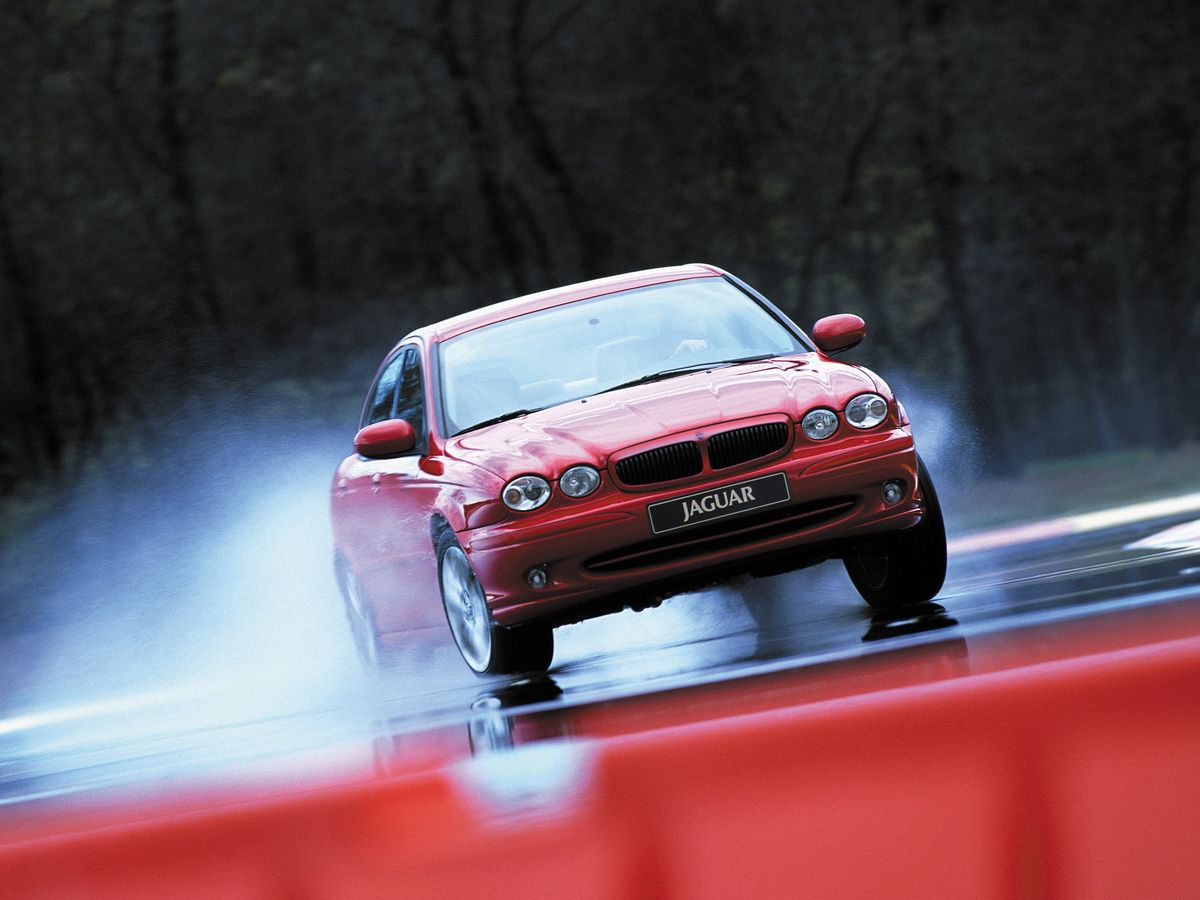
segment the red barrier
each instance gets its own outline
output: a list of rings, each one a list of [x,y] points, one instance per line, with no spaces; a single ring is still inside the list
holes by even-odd
[[[732,716],[600,739],[550,742],[425,773],[73,832],[19,840],[0,846],[0,895],[7,897],[365,897],[432,896],[659,897],[838,896],[888,897],[1195,896],[1200,882],[1200,730],[1200,637],[1193,637]],[[548,791],[550,803],[496,803],[489,795],[511,793],[514,787]]]

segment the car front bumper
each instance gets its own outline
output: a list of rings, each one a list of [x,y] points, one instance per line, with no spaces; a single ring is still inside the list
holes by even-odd
[[[862,536],[909,528],[919,523],[924,508],[917,478],[916,454],[910,429],[906,425],[833,447],[810,448],[702,484],[645,492],[609,491],[599,504],[551,516],[511,518],[502,523],[459,533],[459,537],[485,590],[493,617],[504,626],[540,619],[564,622],[587,617],[586,609],[603,598],[621,607],[623,597],[640,606],[646,596],[672,593],[673,582],[684,583],[689,575],[753,569],[753,561],[824,549],[826,555]],[[742,482],[777,472],[786,473],[790,498],[786,503],[714,522],[657,535],[651,529],[647,507],[656,502]],[[904,487],[900,502],[885,504],[881,486],[891,480],[900,480]],[[549,582],[540,590],[528,586],[525,573],[537,566],[545,567]]]

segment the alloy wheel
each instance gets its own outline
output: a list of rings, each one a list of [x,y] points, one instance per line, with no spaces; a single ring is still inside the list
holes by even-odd
[[[491,661],[492,651],[492,628],[483,590],[463,550],[457,546],[451,546],[443,553],[440,571],[441,590],[448,620],[455,640],[467,664],[475,671],[481,673],[486,671]]]

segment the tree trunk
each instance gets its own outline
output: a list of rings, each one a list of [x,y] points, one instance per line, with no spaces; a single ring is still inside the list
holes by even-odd
[[[165,150],[164,164],[174,210],[175,253],[185,306],[199,321],[219,332],[224,330],[224,313],[218,298],[211,267],[207,235],[200,212],[189,139],[182,122],[182,89],[180,77],[180,51],[178,13],[178,0],[159,0],[158,33],[158,131]]]
[[[440,0],[436,12],[437,28],[434,47],[445,66],[454,94],[455,104],[467,130],[466,142],[468,154],[473,164],[479,192],[484,208],[485,220],[498,253],[494,265],[509,276],[512,289],[517,294],[524,293],[528,282],[525,274],[523,249],[514,232],[514,224],[504,199],[504,193],[497,171],[494,153],[487,138],[484,115],[472,92],[467,68],[454,29],[452,0]]]
[[[965,248],[960,192],[964,177],[951,158],[956,128],[948,96],[941,95],[955,78],[946,50],[951,38],[944,32],[949,8],[946,0],[925,0],[917,22],[911,15],[906,19],[904,33],[911,68],[910,87],[913,109],[917,121],[913,140],[916,160],[928,201],[935,238],[936,255],[950,322],[961,352],[963,381],[964,419],[986,444],[989,469],[992,474],[1014,474],[1018,466],[1004,426],[1007,402],[999,380],[993,375],[972,303],[965,268]]]
[[[39,304],[34,277],[27,264],[25,255],[18,247],[14,225],[9,212],[7,177],[2,158],[0,156],[0,273],[8,286],[6,293],[10,298],[26,356],[29,389],[22,398],[21,409],[13,411],[15,421],[30,432],[32,446],[52,470],[57,469],[63,459],[64,437],[57,407],[56,389],[53,382],[51,347],[39,308]]]
[[[548,127],[535,108],[531,91],[528,67],[529,59],[524,40],[530,0],[517,0],[508,31],[510,77],[512,84],[512,98],[509,111],[515,133],[524,139],[533,158],[546,175],[563,208],[575,237],[577,263],[585,271],[594,273],[604,271],[611,249],[608,235],[596,225],[588,203],[578,188],[567,166],[550,137]]]

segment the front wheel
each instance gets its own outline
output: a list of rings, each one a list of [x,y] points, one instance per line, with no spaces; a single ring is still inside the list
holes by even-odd
[[[945,526],[940,504],[931,478],[922,460],[918,457],[918,480],[925,503],[924,515],[918,525],[910,529],[883,536],[867,551],[845,557],[844,564],[851,581],[868,604],[875,608],[890,609],[928,602],[940,591],[945,579],[947,560]]]
[[[524,672],[544,672],[550,665],[553,655],[553,632],[549,626],[538,623],[509,627],[502,627],[494,621],[487,606],[484,591],[467,556],[451,531],[442,531],[437,542],[439,581],[444,609],[452,635],[465,662],[478,675],[514,674]]]

